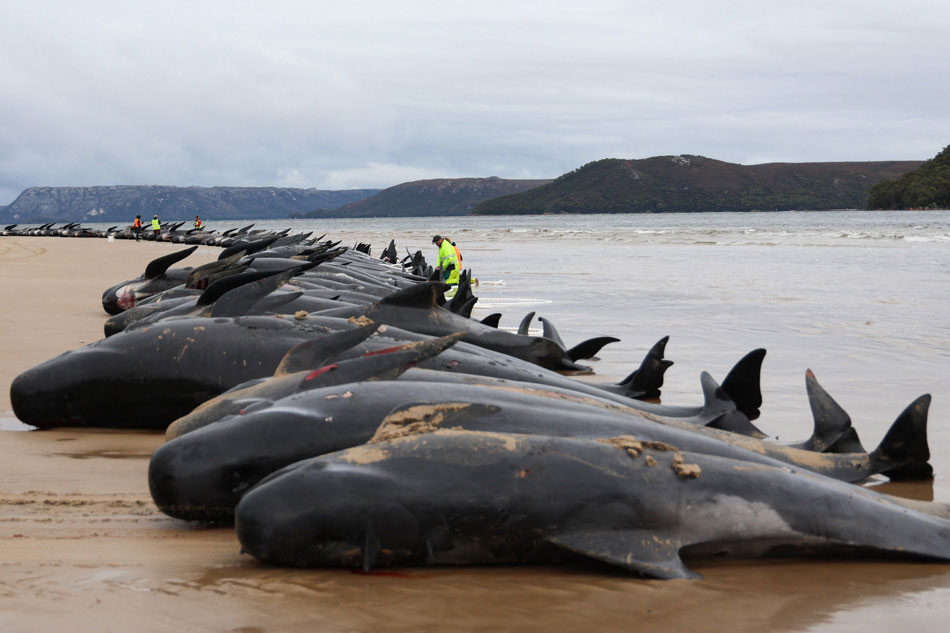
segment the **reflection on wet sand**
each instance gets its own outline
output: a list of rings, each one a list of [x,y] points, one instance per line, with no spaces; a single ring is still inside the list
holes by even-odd
[[[930,502],[934,501],[934,480],[926,480],[924,481],[886,481],[870,483],[866,486],[878,492],[915,500]]]

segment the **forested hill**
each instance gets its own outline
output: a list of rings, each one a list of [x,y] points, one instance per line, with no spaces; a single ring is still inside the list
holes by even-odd
[[[69,222],[102,222],[128,224],[137,214],[149,219],[156,213],[164,221],[188,220],[199,214],[205,221],[249,219],[287,219],[291,214],[304,212],[317,208],[335,208],[375,194],[379,189],[331,190],[267,187],[179,187],[152,185],[122,185],[116,186],[64,187],[36,187],[25,189],[14,202],[0,209],[0,223]]]
[[[635,160],[605,159],[590,163],[561,176],[550,183],[524,193],[487,200],[476,207],[473,214],[608,213],[724,211],[865,208],[869,189],[883,179],[893,179],[920,166],[923,161],[795,163],[772,163],[746,166],[693,155],[678,155]]]
[[[551,182],[551,180],[518,180],[490,177],[480,178],[436,179],[409,182],[385,189],[373,196],[332,210],[322,209],[300,216],[310,218],[341,217],[408,217],[469,215],[478,203],[487,199],[525,191]]]
[[[887,180],[877,184],[870,190],[867,209],[924,209],[931,208],[950,209],[950,144],[932,159],[927,161],[916,169],[901,176],[895,180]]]

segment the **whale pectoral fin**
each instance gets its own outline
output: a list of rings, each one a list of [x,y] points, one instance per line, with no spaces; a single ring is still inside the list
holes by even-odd
[[[362,551],[363,554],[362,569],[364,573],[369,573],[374,567],[381,549],[379,540],[371,523],[368,520],[364,544]]]
[[[212,304],[209,316],[216,318],[223,317],[240,316],[247,313],[253,305],[283,285],[299,272],[298,268],[291,268],[235,288],[225,293]]]
[[[369,324],[346,330],[329,333],[299,344],[288,350],[275,371],[275,375],[284,375],[317,368],[330,363],[332,359],[364,341],[379,328],[380,323],[375,322]]]
[[[545,540],[553,545],[578,554],[632,571],[646,576],[663,579],[694,579],[702,576],[686,568],[679,556],[680,543],[678,538],[669,538],[655,531],[581,530],[572,530],[547,536]]]
[[[296,390],[297,393],[343,382],[357,382],[381,380],[394,380],[400,375],[418,363],[437,355],[463,338],[465,332],[458,332],[446,336],[413,342],[394,348],[372,352],[358,358],[344,360],[314,370],[300,381]],[[331,376],[329,372],[338,372]],[[321,376],[325,377],[317,380]]]

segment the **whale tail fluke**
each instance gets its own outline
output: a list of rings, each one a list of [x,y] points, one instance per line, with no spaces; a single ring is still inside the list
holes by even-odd
[[[624,394],[628,397],[642,400],[659,398],[664,379],[664,375],[667,369],[675,363],[664,358],[666,345],[670,336],[664,336],[652,346],[645,356],[638,368],[619,383],[625,390]]]
[[[701,383],[704,396],[704,406],[699,418],[699,423],[709,427],[739,434],[759,439],[766,438],[765,434],[753,424],[743,411],[739,409],[729,393],[722,387],[718,385],[708,372],[701,372]]]
[[[584,341],[566,350],[569,357],[574,361],[588,359],[594,359],[596,355],[602,348],[608,344],[621,341],[618,338],[607,336],[595,337]]]

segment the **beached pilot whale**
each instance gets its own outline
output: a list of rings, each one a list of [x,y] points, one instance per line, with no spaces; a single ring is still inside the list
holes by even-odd
[[[65,353],[19,374],[10,385],[10,397],[14,412],[22,422],[36,427],[85,426],[162,429],[200,404],[243,382],[272,376],[288,351],[298,345],[328,333],[356,328],[370,321],[299,315],[213,317],[180,318],[133,326],[113,336]],[[448,350],[449,357],[426,360],[434,366],[447,363],[463,371],[468,367],[500,374],[528,372],[527,362],[469,344],[460,344],[457,351]],[[373,337],[374,344],[356,349],[350,357],[431,337],[385,325],[386,337]],[[243,292],[247,285],[233,291]]]
[[[178,318],[135,325],[103,340],[63,354],[23,372],[12,381],[10,395],[15,414],[24,423],[43,428],[58,426],[89,426],[163,429],[202,403],[241,383],[273,375],[286,353],[295,346],[325,334],[359,327],[369,320],[353,320],[315,315],[221,316],[216,312],[225,303],[239,312],[259,297],[255,282],[230,291],[214,304],[210,317]],[[502,375],[523,375],[532,370],[547,375],[540,367],[501,353],[465,343],[425,363]],[[372,344],[357,346],[349,358],[386,348],[431,337],[385,325],[385,337],[373,337]],[[661,373],[644,382],[657,386],[663,382]],[[286,278],[294,273],[290,270],[277,277]],[[235,300],[223,300],[234,293]],[[632,398],[638,395],[626,389]]]
[[[300,343],[336,330],[319,324],[288,318],[251,316],[234,318],[189,318],[136,327],[53,358],[18,375],[11,384],[10,397],[14,412],[23,423],[42,428],[61,426],[92,426],[122,428],[164,428],[173,420],[191,411],[194,407],[236,385],[258,377],[273,375],[287,350]]]
[[[237,264],[243,256],[242,252],[230,257],[196,267],[171,268],[172,265],[184,259],[198,248],[197,245],[155,259],[148,264],[143,274],[136,278],[119,283],[105,290],[102,296],[103,309],[112,316],[133,307],[146,298],[178,286],[194,289],[202,289],[215,279],[228,275],[242,272],[247,267]]]
[[[744,428],[749,423],[744,411],[738,411],[728,417],[735,420],[734,424],[723,423],[723,416],[703,417],[703,407],[677,407],[638,401],[645,393],[649,398],[658,396],[664,372],[671,362],[662,359],[667,336],[650,349],[638,369],[631,374],[634,378],[620,385],[577,380],[506,355],[463,343],[453,350],[447,350],[437,356],[420,361],[417,368],[410,371],[414,380],[436,382],[481,382],[493,379],[535,383],[547,390],[564,390],[639,408],[649,413],[688,418],[704,424],[714,422],[720,427]],[[333,353],[337,360],[355,359],[388,351],[396,341],[414,334],[385,326],[385,334],[369,338],[368,325],[352,330],[331,334],[298,345],[288,351],[273,377],[255,379],[245,384],[235,386],[171,423],[166,430],[167,440],[212,423],[224,416],[253,405],[257,407],[297,392],[312,389],[314,385],[308,379],[308,372],[319,367],[320,357],[313,354],[313,347],[325,348],[330,339],[353,340],[348,349],[339,349]],[[722,385],[731,400],[737,400],[749,390],[759,393],[758,377],[748,385],[729,380],[737,373],[734,368]],[[368,330],[364,336],[357,338],[359,330]],[[415,334],[421,340],[438,340]],[[739,362],[740,367],[748,356]],[[373,324],[374,331],[380,324]]]
[[[771,550],[842,553],[950,561],[950,521],[906,508],[895,498],[794,468],[782,468],[681,451],[670,445],[625,436],[596,441],[524,435],[443,431],[370,444],[293,464],[261,482],[243,497],[236,510],[236,530],[243,550],[263,562],[292,566],[340,566],[370,570],[378,566],[550,562],[578,555],[655,579],[696,578],[680,555],[761,555]]]
[[[166,439],[170,439],[220,420],[275,401],[300,391],[353,382],[394,379],[410,368],[442,352],[457,342],[460,334],[408,343],[383,349],[355,358],[341,358],[339,353],[346,352],[336,342],[364,339],[372,334],[379,324],[371,324],[355,329],[332,333],[299,345],[289,351],[272,377],[252,380],[233,387],[224,393],[201,404],[188,414],[179,418],[166,429]]]
[[[632,434],[644,440],[672,443],[683,449],[774,466],[792,465],[851,482],[900,468],[925,467],[929,454],[925,433],[929,395],[917,400],[900,415],[877,449],[868,454],[820,454],[702,426],[685,419],[663,418],[577,393],[546,391],[543,385],[498,380],[490,384],[439,383],[438,372],[429,372],[436,375],[432,383],[409,380],[351,383],[302,391],[274,402],[250,402],[242,411],[172,438],[154,452],[149,465],[149,484],[154,503],[168,515],[186,520],[229,521],[235,504],[246,490],[274,471],[296,461],[363,444],[370,440],[424,430],[446,429],[533,434],[590,439]],[[716,418],[734,411],[735,406],[705,373],[703,380],[708,398],[702,417]]]

